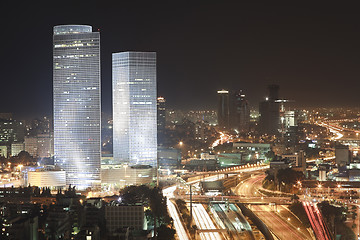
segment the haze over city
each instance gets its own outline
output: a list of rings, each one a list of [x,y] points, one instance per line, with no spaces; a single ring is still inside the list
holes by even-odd
[[[217,1],[175,2],[153,2],[139,1],[118,3],[114,1],[90,1],[85,4],[72,2],[66,2],[60,6],[36,2],[24,3],[18,6],[10,2],[5,4],[2,16],[2,31],[6,36],[1,39],[2,49],[2,78],[10,91],[5,91],[0,95],[0,100],[9,103],[2,107],[3,112],[10,111],[24,117],[52,113],[52,82],[51,33],[53,25],[64,24],[88,24],[101,33],[102,107],[104,112],[111,113],[111,56],[112,52],[132,50],[157,52],[158,94],[165,96],[169,107],[183,109],[213,109],[216,102],[216,90],[223,88],[244,90],[252,107],[257,107],[266,95],[266,85],[274,83],[280,85],[280,95],[288,99],[294,99],[297,106],[356,106],[359,72],[359,52],[358,43],[360,39],[359,20],[355,7],[350,4],[342,5],[333,2],[307,4],[303,2],[261,3],[221,3]]]

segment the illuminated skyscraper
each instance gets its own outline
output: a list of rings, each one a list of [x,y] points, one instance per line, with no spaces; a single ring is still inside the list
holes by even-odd
[[[100,36],[99,32],[92,32],[92,27],[84,25],[62,25],[54,27],[53,38],[53,88],[54,100],[53,104],[54,118],[54,148],[55,164],[66,170],[66,183],[77,186],[77,188],[82,189],[92,186],[99,186],[100,182],[101,126],[100,71]]]
[[[128,162],[131,165],[150,165],[156,168],[157,158],[157,109],[156,76],[156,53],[152,52],[123,52],[119,53],[113,53],[112,57],[113,85],[113,145],[114,161],[120,163]]]

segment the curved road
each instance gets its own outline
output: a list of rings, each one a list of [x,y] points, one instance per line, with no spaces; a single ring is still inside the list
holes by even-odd
[[[281,239],[312,239],[309,233],[303,228],[298,228],[299,224],[298,220],[294,218],[290,218],[289,217],[290,221],[281,217],[278,210],[285,212],[286,210],[288,215],[292,216],[288,209],[280,205],[276,206],[272,206],[265,204],[267,205],[250,205],[249,207],[264,223],[275,235]],[[248,197],[260,197],[256,202],[266,202],[270,203],[265,195],[262,199],[257,189],[261,188],[262,181],[266,175],[263,174],[255,175],[239,184],[236,188],[235,193],[245,198]]]

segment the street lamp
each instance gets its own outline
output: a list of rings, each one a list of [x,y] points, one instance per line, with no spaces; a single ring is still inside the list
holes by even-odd
[[[21,170],[23,166],[24,165],[20,164],[18,166],[21,173]]]

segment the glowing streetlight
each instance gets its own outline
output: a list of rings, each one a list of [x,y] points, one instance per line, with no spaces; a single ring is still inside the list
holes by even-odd
[[[18,167],[21,173],[21,170],[23,166],[24,165],[20,164],[16,167]]]

